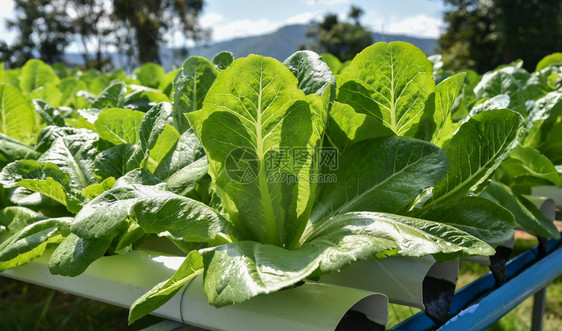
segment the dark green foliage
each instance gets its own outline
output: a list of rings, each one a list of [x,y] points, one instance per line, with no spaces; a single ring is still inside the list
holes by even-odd
[[[363,14],[363,10],[357,7],[352,6],[348,15],[349,21],[340,22],[336,14],[328,14],[324,17],[323,21],[315,23],[313,28],[307,31],[307,37],[314,40],[308,44],[301,45],[302,49],[307,48],[319,52],[325,52],[333,54],[342,61],[350,60],[359,52],[374,42],[372,35],[367,29],[360,24],[359,19]]]
[[[112,7],[108,7],[105,0],[15,0],[15,9],[18,14],[15,19],[6,20],[10,29],[16,30],[18,34],[14,43],[9,46],[0,40],[0,61],[4,61],[13,66],[21,66],[29,59],[39,57],[49,63],[62,61],[65,50],[74,40],[78,40],[82,58],[86,67],[101,68],[108,68],[110,59],[106,55],[109,45],[116,45],[122,54],[136,60],[129,62],[143,63],[151,61],[159,63],[159,49],[167,40],[167,35],[179,27],[186,38],[194,40],[209,39],[210,32],[199,25],[198,17],[204,5],[204,0],[142,1],[115,0]],[[172,22],[179,22],[179,26],[173,26]]]
[[[495,0],[489,1],[465,0],[444,0],[451,8],[445,15],[445,21],[448,25],[446,32],[439,39],[439,45],[446,67],[455,70],[470,68],[482,73],[503,64],[519,59],[524,59],[524,67],[531,72],[543,56],[562,49],[562,3],[558,0]]]
[[[67,16],[64,7],[64,1],[38,0],[16,0],[14,3],[14,9],[18,14],[17,19],[11,19],[7,20],[7,27],[18,31],[15,43],[0,53],[0,61],[10,62],[15,66],[21,66],[28,60],[39,55],[46,61],[52,63],[61,60],[65,49],[70,43],[73,29],[71,20]]]
[[[0,229],[7,239],[0,246],[0,270],[15,268],[41,256],[49,246],[58,246],[49,259],[51,273],[75,276],[85,271],[96,259],[137,249],[145,238],[159,236],[189,254],[185,262],[169,280],[162,282],[133,304],[129,321],[142,317],[168,300],[190,279],[201,273],[205,294],[210,304],[220,306],[237,303],[340,270],[357,261],[379,259],[392,255],[415,257],[431,255],[439,262],[466,256],[494,254],[494,247],[513,237],[515,223],[534,233],[556,238],[558,234],[551,223],[520,193],[542,183],[562,184],[556,144],[560,125],[561,79],[555,56],[542,61],[536,73],[525,72],[518,60],[481,77],[473,71],[458,74],[442,71],[439,56],[430,60],[415,46],[402,42],[372,44],[345,64],[310,51],[295,52],[284,63],[256,54],[233,61],[232,53],[223,53],[212,62],[199,57],[190,57],[180,69],[167,73],[156,63],[145,64],[129,77],[121,69],[105,75],[95,70],[79,72],[54,68],[38,60],[29,61],[23,68],[0,72],[3,90],[0,117],[0,185]],[[354,8],[348,24],[357,26],[361,11]],[[29,113],[27,132],[22,131],[23,112]],[[335,152],[335,162],[326,162],[330,151]],[[331,17],[323,24],[338,25]]]
[[[173,31],[174,27],[172,23],[177,19],[180,23],[180,27],[185,36],[195,40],[207,37],[209,32],[201,27],[198,23],[197,19],[204,5],[204,0],[189,0],[157,1],[145,0],[139,1],[113,0],[114,14],[126,29],[125,33],[117,36],[120,43],[120,50],[124,53],[130,55],[134,54],[137,59],[142,63],[149,62],[160,62],[159,52],[159,48],[166,39],[166,33]],[[132,33],[135,39],[131,38]]]

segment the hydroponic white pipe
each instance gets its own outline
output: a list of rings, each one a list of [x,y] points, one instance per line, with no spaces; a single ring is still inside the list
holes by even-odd
[[[542,213],[545,217],[551,220],[554,220],[556,215],[556,208],[557,204],[555,199],[549,197],[536,195],[525,195],[524,197],[534,204]],[[562,198],[562,190],[557,188],[559,192]]]
[[[388,299],[383,295],[363,290],[321,283],[309,283],[287,290],[254,298],[244,303],[218,309],[208,304],[203,292],[202,277],[196,277],[187,287],[183,289],[166,304],[154,311],[155,315],[209,329],[228,330],[333,330],[346,312],[351,308],[361,312],[377,324],[386,324],[388,317]],[[56,289],[123,307],[129,307],[136,299],[158,283],[171,276],[183,261],[183,257],[168,256],[142,251],[135,251],[122,255],[103,257],[93,263],[82,275],[75,277],[67,277],[49,274],[47,264],[50,253],[28,264],[0,273],[4,276]]]
[[[532,188],[532,194],[533,196],[537,196],[548,197],[554,200],[556,206],[560,208],[562,208],[562,189],[556,186],[538,186]]]
[[[463,259],[461,260],[466,261],[480,264],[488,266],[491,264],[490,257],[491,256],[472,256],[468,257],[461,258]],[[510,249],[511,250],[512,250],[514,246],[514,237],[512,237],[511,240],[507,241],[507,242],[500,245],[498,246],[503,247]]]
[[[423,281],[426,276],[446,280],[452,283],[456,284],[458,276],[458,260],[452,261],[445,263],[436,263],[435,259],[431,256],[421,257],[389,257],[379,261],[373,261],[357,262],[340,272],[322,277],[323,282],[361,289],[385,294],[391,302],[410,306],[425,309],[423,299]]]
[[[556,204],[554,199],[542,196],[530,195],[532,196],[525,195],[524,197],[534,204],[541,212],[544,216],[551,220],[551,221],[555,219],[556,208]],[[463,260],[481,264],[486,265],[490,265],[490,258],[487,256],[474,256],[463,258]],[[514,237],[511,240],[499,246],[506,247],[512,249],[514,245]],[[516,229],[523,230],[523,228],[516,224]],[[557,190],[561,191],[560,189],[556,188]]]

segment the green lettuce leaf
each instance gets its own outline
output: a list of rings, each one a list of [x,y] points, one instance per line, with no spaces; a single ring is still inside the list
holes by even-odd
[[[413,136],[416,132],[428,98],[435,88],[431,63],[420,49],[410,44],[402,42],[393,42],[389,44],[381,42],[366,48],[354,58],[341,74],[340,81],[340,93],[346,90],[350,93],[359,94],[361,98],[371,101],[368,107],[361,109],[376,118],[397,135],[408,135]],[[341,99],[338,94],[338,101],[345,102]],[[354,85],[345,85],[352,81]],[[360,108],[355,111],[361,112]]]
[[[202,146],[198,139],[191,129],[188,129],[182,134],[178,140],[165,156],[161,160],[154,172],[154,175],[165,181],[166,180],[171,177],[183,168],[190,166],[194,162],[206,156]]]
[[[15,233],[19,231],[25,227],[38,221],[48,218],[30,209],[24,207],[14,206],[10,206],[0,210],[0,224],[7,227],[7,228],[11,233]]]
[[[148,314],[165,303],[175,295],[181,288],[195,277],[203,272],[203,260],[200,254],[196,251],[192,251],[187,256],[183,263],[172,277],[165,281],[158,284],[153,288],[135,301],[130,308],[129,317],[129,325],[140,318]]]
[[[112,237],[85,239],[79,237],[71,233],[59,244],[50,257],[48,266],[51,274],[67,276],[77,276],[84,272],[91,263],[104,255],[112,241]]]
[[[308,218],[315,184],[307,179],[316,170],[312,164],[323,133],[328,107],[326,100],[314,94],[306,96],[298,87],[298,80],[285,66],[273,59],[252,55],[237,60],[218,77],[206,96],[202,110],[187,114],[190,123],[206,150],[209,163],[209,172],[212,176],[223,205],[235,227],[241,230],[242,238],[253,239],[266,243],[280,244],[285,241],[292,241],[299,236]],[[284,175],[305,180],[282,181]],[[288,166],[276,166],[282,159],[289,162]]]
[[[124,106],[124,102],[126,91],[126,84],[122,82],[115,82],[103,89],[100,94],[96,97],[91,106],[91,108],[99,109],[112,108],[120,108]]]
[[[135,73],[136,76],[142,85],[147,86],[153,88],[158,88],[160,80],[164,77],[165,73],[164,69],[159,65],[151,62],[147,62],[142,65]]]
[[[507,72],[502,70],[495,71],[489,72],[483,75],[482,79],[474,89],[477,99],[487,98],[491,98],[498,95],[503,94],[511,95],[519,90],[522,86],[515,77],[511,74]]]
[[[425,190],[431,187],[444,177],[449,167],[449,162],[443,152],[433,144],[412,138],[392,136],[393,137],[366,140],[351,146],[344,153],[339,156],[339,167],[334,173],[336,180],[319,186],[319,193],[316,200],[311,217],[311,226],[324,221],[335,215],[352,211],[375,211],[402,214],[406,213],[419,195]]]
[[[183,64],[173,83],[173,112],[174,126],[181,134],[190,127],[185,117],[184,114],[192,112],[201,108],[206,95],[217,76],[218,72],[213,63],[202,57],[189,57]]]
[[[170,191],[180,195],[186,196],[195,190],[197,186],[201,181],[201,180],[207,176],[209,168],[206,157],[203,157],[186,166],[166,179],[166,182]]]
[[[0,84],[0,133],[22,142],[27,143],[31,142],[32,135],[35,128],[35,118],[36,114],[20,91],[11,85],[5,84]]]
[[[133,153],[134,153],[136,146],[135,144],[119,144],[119,145],[112,147],[97,154],[94,161],[94,173],[102,178],[108,178],[110,177],[119,178],[127,173],[127,163]]]
[[[114,188],[132,185],[133,184],[138,184],[152,186],[162,184],[161,180],[148,171],[143,169],[136,169],[129,172],[118,178],[115,182],[113,186]]]
[[[32,101],[37,112],[45,121],[49,125],[61,126],[65,126],[64,118],[63,118],[58,110],[54,107],[45,101],[38,99]]]
[[[139,129],[139,142],[133,153],[127,162],[127,171],[140,167],[146,168],[148,159],[150,155],[150,150],[154,147],[165,128],[166,121],[171,116],[171,107],[169,103],[160,103],[151,108],[142,118]],[[175,141],[171,142],[168,142],[168,150],[172,147]],[[174,130],[171,126],[169,130]]]
[[[485,191],[480,194],[480,196],[495,202],[504,207],[512,213],[518,225],[527,231],[542,236],[556,239],[560,237],[560,234],[553,222],[544,216],[537,207],[526,199],[513,193],[510,188],[496,181],[491,181],[491,182]]]
[[[229,67],[232,62],[234,61],[234,57],[232,52],[227,51],[223,51],[223,52],[218,53],[213,57],[212,62],[218,69],[223,70]]]
[[[47,84],[32,91],[27,97],[32,100],[38,99],[43,100],[49,104],[55,107],[59,107],[61,102],[62,93],[55,85],[51,84]]]
[[[24,159],[37,159],[41,154],[28,145],[27,145],[4,134],[0,133],[0,167],[3,163],[1,162],[10,163],[17,160]]]
[[[509,178],[512,184],[516,187],[520,187],[524,184],[529,185],[533,183],[537,185],[551,185],[562,186],[562,178],[551,161],[539,151],[533,147],[517,145],[510,153],[508,158],[502,163],[501,167],[504,172]]]
[[[479,100],[471,110],[469,116],[474,116],[479,113],[490,110],[497,109],[508,109],[510,102],[510,97],[505,94],[501,94],[490,98],[484,98]]]
[[[91,134],[94,132],[88,129],[84,129],[69,127],[61,127],[50,125],[44,128],[39,132],[35,146],[36,152],[43,153],[48,150],[57,139],[63,137],[75,135],[84,135]]]
[[[425,203],[424,208],[430,208],[441,203],[450,203],[454,200],[462,198],[469,194],[483,189],[481,185],[487,180],[507,156],[510,151],[515,147],[522,122],[522,118],[519,114],[509,110],[491,110],[472,117],[462,125],[444,149],[445,154],[450,161],[451,166],[445,178],[435,185],[431,199]]]
[[[331,108],[326,130],[326,136],[331,145],[337,148],[342,153],[347,147],[354,143],[371,138],[390,136],[393,135],[392,131],[381,124],[381,122],[369,115],[356,112],[354,108],[348,104],[336,101]],[[351,98],[348,103],[360,100]],[[343,92],[339,92],[341,98]]]
[[[62,171],[55,165],[51,163],[42,164],[37,161],[31,160],[22,160],[14,162],[3,168],[0,174],[0,183],[6,187],[10,187],[19,186],[42,194],[66,206],[69,211],[75,213],[81,208],[81,199],[72,190],[70,186],[70,176]]]
[[[145,113],[126,109],[112,108],[103,111],[97,118],[94,124],[96,131],[102,139],[106,140],[114,144],[134,144],[138,142],[140,125]]]
[[[435,107],[433,119],[436,127],[431,137],[430,141],[439,146],[443,146],[445,141],[451,137],[455,129],[455,126],[452,121],[451,113],[453,105],[460,92],[464,82],[466,73],[460,73],[446,79],[437,85],[435,92]]]
[[[168,96],[159,90],[142,86],[134,85],[130,85],[131,91],[125,98],[125,108],[135,109],[143,112],[147,112],[151,108],[158,103],[165,102],[170,102]]]
[[[46,64],[42,61],[38,59],[30,59],[21,69],[21,74],[19,84],[20,89],[24,93],[30,93],[34,90],[40,87],[48,84],[57,85],[60,81],[58,77],[50,66]]]
[[[443,204],[426,212],[421,215],[422,218],[434,221],[452,226],[464,231],[482,240],[491,246],[495,247],[512,239],[514,235],[515,220],[511,212],[500,205],[485,198],[472,196],[447,204]]]
[[[0,244],[0,271],[7,270],[27,263],[41,256],[44,252],[48,245],[60,243],[63,239],[63,234],[71,221],[71,218],[60,218],[58,219],[47,219],[39,221],[29,225],[10,237]]]
[[[323,95],[327,88],[334,89],[330,95],[333,98],[335,98],[335,79],[327,64],[322,60],[321,56],[311,51],[297,51],[285,60],[283,64],[295,75],[299,82],[298,87],[305,92],[306,95],[312,94]]]
[[[323,61],[327,64],[334,75],[338,74],[339,73],[341,68],[342,68],[342,64],[340,60],[335,56],[333,54],[327,53],[322,53],[320,55]]]
[[[114,177],[109,177],[105,179],[100,183],[92,184],[86,187],[82,190],[81,194],[89,200],[91,200],[100,195],[104,192],[112,188],[113,188],[114,185],[116,181]]]
[[[558,65],[562,64],[562,53],[558,52],[554,53],[546,56],[539,61],[536,66],[535,71],[539,71],[551,65]]]
[[[71,135],[58,138],[51,146],[38,160],[40,163],[51,163],[57,165],[61,170],[70,175],[69,187],[79,191],[90,185],[98,182],[94,172],[94,163],[95,157],[98,152],[97,148],[98,134],[92,133]]]
[[[288,250],[277,246],[248,241],[235,242],[199,251],[203,256],[205,267],[204,291],[210,303],[218,307],[241,302],[260,294],[270,293],[295,284],[312,274],[319,275],[338,271],[355,261],[380,258],[393,254],[408,256],[422,256],[434,253],[441,260],[467,255],[489,255],[495,253],[493,248],[467,233],[447,225],[424,220],[383,213],[361,212],[363,213],[348,213],[336,216],[317,229],[304,245],[294,250]]]
[[[532,107],[526,120],[526,130],[523,141],[524,145],[540,149],[547,140],[549,140],[549,146],[545,146],[552,148],[551,145],[558,145],[557,132],[554,132],[555,127],[559,127],[562,117],[562,92],[556,91],[547,94],[543,97],[537,100]],[[556,154],[551,155],[556,157]]]
[[[75,109],[87,107],[88,105],[83,102],[81,103],[79,98],[77,97],[77,93],[82,90],[86,90],[87,88],[86,84],[78,79],[69,77],[62,80],[59,85],[59,88],[62,94],[61,99],[61,106],[65,106],[74,107]]]
[[[155,169],[154,175],[167,183],[170,190],[175,193],[181,195],[186,196],[194,190],[196,186],[208,173],[208,165],[205,153],[202,146],[196,136],[190,128],[184,132]]]
[[[126,218],[130,217],[139,224],[146,233],[169,233],[175,237],[193,241],[208,241],[219,240],[231,232],[229,224],[216,211],[200,202],[174,194],[157,186],[137,185],[129,185],[116,187],[103,193],[86,204],[76,216],[75,221],[71,226],[71,231],[80,237],[87,239],[108,237],[126,223]]]

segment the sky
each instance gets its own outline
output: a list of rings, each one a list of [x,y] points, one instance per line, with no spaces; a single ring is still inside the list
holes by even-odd
[[[328,13],[335,13],[342,19],[346,18],[352,4],[363,9],[365,13],[360,22],[373,31],[388,33],[397,33],[415,36],[437,38],[443,25],[443,14],[445,6],[442,0],[276,0],[272,1],[246,0],[206,0],[200,21],[203,26],[213,30],[212,41],[222,41],[234,38],[262,34],[272,32],[287,24],[305,24],[314,19],[318,20]],[[11,43],[16,33],[6,30],[4,19],[15,17],[13,0],[0,0],[0,39]],[[170,44],[182,43],[182,38],[179,34],[170,38]],[[71,52],[76,46],[72,45],[70,49]]]

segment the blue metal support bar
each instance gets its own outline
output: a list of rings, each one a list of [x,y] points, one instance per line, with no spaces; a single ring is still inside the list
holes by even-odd
[[[491,325],[527,298],[544,287],[553,279],[562,273],[562,252],[561,241],[551,240],[547,243],[547,256],[537,261],[538,253],[538,247],[529,250],[508,262],[506,269],[506,277],[508,281],[501,287],[494,289],[495,282],[491,273],[489,273],[458,291],[453,298],[450,308],[450,316],[454,316],[439,330],[468,329],[483,329]],[[422,330],[435,329],[436,325],[422,311],[396,326],[391,330]]]

